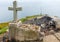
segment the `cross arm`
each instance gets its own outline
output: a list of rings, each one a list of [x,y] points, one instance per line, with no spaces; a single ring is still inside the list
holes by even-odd
[[[13,8],[12,7],[8,7],[8,10],[13,10]]]
[[[22,7],[18,7],[17,9],[16,7],[17,11],[21,11],[22,9]]]

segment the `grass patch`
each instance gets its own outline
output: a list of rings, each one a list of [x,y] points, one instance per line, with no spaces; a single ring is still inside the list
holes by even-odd
[[[0,29],[0,34],[1,34],[5,33],[8,28],[8,26]]]
[[[0,29],[5,27],[9,25],[9,23],[7,22],[3,23],[0,23]]]
[[[31,19],[41,16],[44,16],[41,14],[39,15],[27,16],[25,18],[21,18],[20,21],[23,22],[24,22]]]

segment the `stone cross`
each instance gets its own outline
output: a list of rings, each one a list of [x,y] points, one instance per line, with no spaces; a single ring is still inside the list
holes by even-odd
[[[17,26],[15,22],[16,22],[17,18],[17,11],[21,11],[23,9],[20,7],[17,8],[17,2],[15,0],[13,3],[13,7],[8,7],[9,10],[13,10],[13,15],[14,19],[12,23],[9,23],[9,39],[17,37],[16,36],[16,32]]]
[[[14,20],[12,21],[16,21],[17,19],[17,11],[21,11],[23,9],[20,7],[17,8],[17,2],[15,0],[13,3],[13,7],[8,7],[9,10],[13,10],[13,16]]]

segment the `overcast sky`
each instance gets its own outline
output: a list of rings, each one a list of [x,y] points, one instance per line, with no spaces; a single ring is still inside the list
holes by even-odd
[[[18,13],[18,17],[19,19],[23,17],[30,16],[28,15],[33,15],[42,13],[45,14],[49,14],[51,16],[59,16],[60,18],[60,0],[16,0],[18,4],[18,7],[22,7],[22,11],[19,11]],[[0,22],[4,22],[13,20],[13,12],[8,10],[8,7],[14,5],[11,3],[15,0],[0,0]]]

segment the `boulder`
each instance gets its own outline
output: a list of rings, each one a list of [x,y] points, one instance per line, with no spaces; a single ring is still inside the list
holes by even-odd
[[[56,23],[56,28],[60,29],[60,18],[58,17],[52,17],[53,19]]]
[[[25,40],[37,40],[35,39],[39,38],[40,26],[33,25],[29,24],[21,24],[20,26],[16,28],[17,33],[16,31],[16,38],[15,36],[16,40],[24,41]]]

